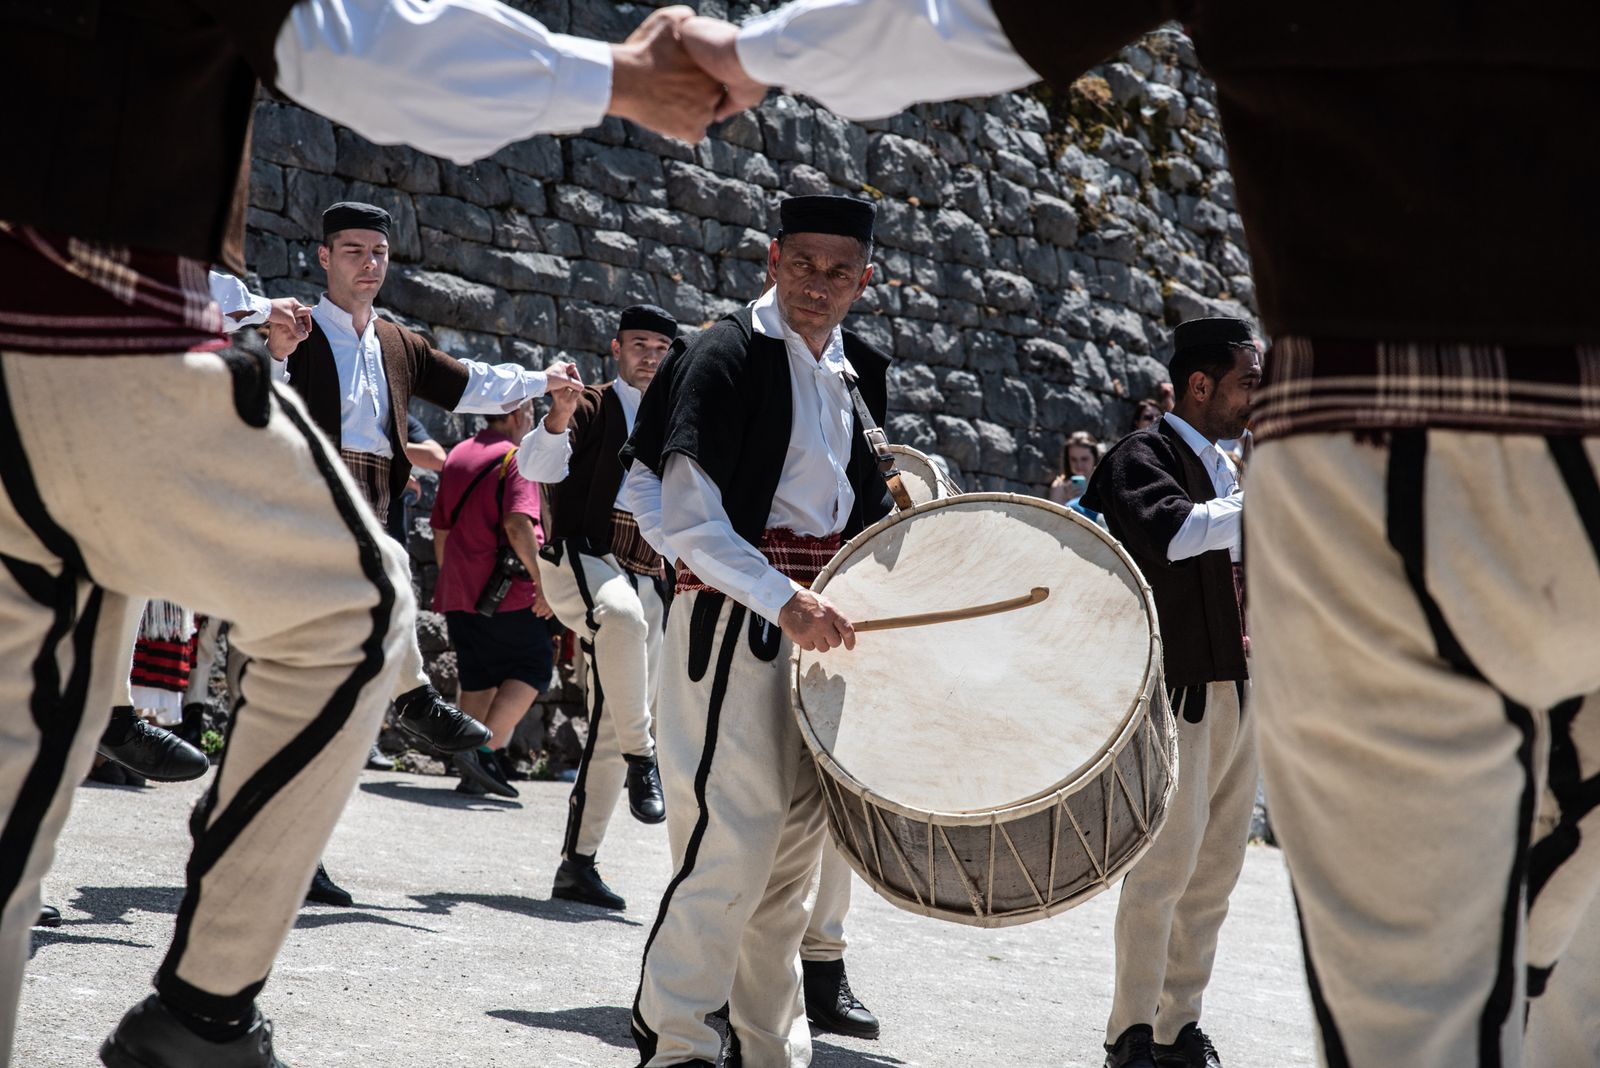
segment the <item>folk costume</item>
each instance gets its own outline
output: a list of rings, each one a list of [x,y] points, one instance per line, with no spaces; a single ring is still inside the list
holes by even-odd
[[[547,601],[561,623],[577,635],[587,670],[588,737],[572,792],[555,895],[620,908],[624,903],[594,874],[594,861],[615,806],[626,785],[634,818],[653,824],[665,819],[653,734],[653,719],[660,679],[662,639],[672,589],[665,562],[642,536],[637,523],[620,498],[625,473],[618,455],[635,424],[643,393],[621,378],[585,389],[566,431],[552,435],[542,422],[524,437],[516,460],[524,477],[550,486],[551,536],[540,556],[540,581]],[[635,305],[622,312],[617,333],[644,329],[672,340],[679,326],[667,312],[653,305]]]
[[[1255,727],[1249,702],[1239,563],[1243,496],[1231,458],[1182,419],[1169,412],[1154,426],[1123,437],[1097,466],[1084,497],[1085,506],[1103,514],[1111,534],[1123,543],[1151,585],[1160,621],[1168,694],[1179,735],[1179,776],[1163,830],[1123,883],[1116,922],[1116,982],[1106,1041],[1109,1049],[1132,1028],[1152,1027],[1157,1046],[1177,1046],[1183,1031],[1197,1027],[1222,921],[1243,864],[1258,777]],[[1238,320],[1196,320],[1178,326],[1177,350],[1251,342],[1248,325]]]
[[[1090,8],[1015,0],[945,0],[935,5],[819,0],[762,14],[741,27],[737,52],[751,77],[811,96],[848,118],[889,115],[914,102],[1000,92],[1043,78],[1060,89],[1142,33],[1181,18],[1215,87],[1264,326],[1273,341],[1253,419],[1250,591],[1262,758],[1274,822],[1295,885],[1323,1056],[1329,1065],[1522,1065],[1527,996],[1564,981],[1592,991],[1600,978],[1561,956],[1600,891],[1600,808],[1589,785],[1600,770],[1600,476],[1600,314],[1584,235],[1600,233],[1600,203],[1589,188],[1587,146],[1568,135],[1600,106],[1600,60],[1582,43],[1600,29],[1594,5],[1565,0],[1530,9],[1485,4],[1321,4],[1298,0],[1155,0]],[[1514,252],[1539,270],[1505,273],[1506,245],[1467,225],[1492,189],[1515,188],[1529,211]],[[1587,1041],[1581,1018],[1566,1014],[1574,1049]],[[1522,131],[1509,153],[1494,131]]]
[[[373,315],[359,333],[350,314],[324,294],[312,312],[312,332],[285,360],[289,386],[301,396],[314,423],[335,443],[356,484],[382,525],[387,527],[391,502],[399,502],[412,468],[403,448],[408,438],[407,419],[410,400],[415,396],[450,411],[467,414],[498,414],[513,410],[529,398],[544,395],[547,381],[545,373],[510,364],[492,365],[457,359],[432,347],[420,334]],[[323,214],[324,238],[346,229],[374,230],[387,235],[392,221],[384,209],[355,201],[331,205]],[[436,699],[415,640],[407,647],[396,699],[402,706],[401,726],[406,727],[405,707],[412,702]],[[426,740],[449,749],[442,739],[429,736]]]
[[[150,997],[123,1020],[107,1049],[147,1063],[270,1064],[271,1038],[254,1005],[395,685],[396,661],[415,617],[407,562],[360,503],[352,481],[295,396],[273,389],[259,360],[220,353],[222,318],[206,287],[211,262],[242,271],[250,131],[258,79],[360,131],[465,162],[532,133],[596,125],[610,99],[607,47],[550,34],[528,17],[483,4],[432,4],[428,22],[410,22],[400,3],[349,7],[338,0],[268,0],[247,4],[185,0],[129,5],[69,1],[0,8],[0,95],[30,105],[3,109],[0,125],[9,143],[29,145],[39,165],[0,168],[0,492],[0,706],[9,709],[0,752],[0,1065],[7,1061],[40,880],[125,674],[142,601],[156,595],[234,623],[233,641],[253,658],[223,763],[192,824],[195,843],[173,940]],[[149,458],[182,454],[182,478]],[[414,93],[427,107],[394,108],[395,93]],[[516,111],[482,106],[485,99],[516,99]],[[369,91],[378,74],[393,91]]]
[[[811,1041],[803,1017],[798,952],[825,833],[820,786],[788,706],[788,640],[774,621],[795,590],[810,582],[845,538],[888,512],[887,494],[855,416],[850,391],[853,383],[876,420],[886,409],[886,360],[836,330],[819,360],[785,324],[774,289],[749,308],[727,316],[669,356],[647,394],[622,460],[662,482],[660,527],[670,556],[678,561],[677,600],[667,626],[657,739],[675,869],[646,945],[632,1027],[644,1066],[716,1060],[720,1042],[704,1018],[727,1002],[732,1032],[750,1068],[809,1063]],[[783,228],[848,234],[870,243],[872,207],[847,198],[801,197],[783,202]]]

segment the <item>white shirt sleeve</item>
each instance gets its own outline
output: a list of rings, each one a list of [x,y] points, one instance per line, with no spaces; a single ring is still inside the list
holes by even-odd
[[[576,131],[599,125],[610,102],[612,62],[609,44],[551,32],[534,19],[494,0],[300,0],[287,17],[276,41],[277,87],[287,96],[379,144],[404,143],[463,164],[487,156],[506,144],[543,133]]]
[[[468,382],[461,398],[454,409],[456,413],[494,415],[509,413],[529,399],[544,395],[547,390],[547,374],[543,371],[531,370],[509,363],[491,365],[469,359],[458,360],[468,370]]]
[[[662,487],[660,479],[647,467],[635,460],[626,474],[619,495],[619,506],[633,516],[641,534],[656,552],[668,558],[671,563],[676,561],[663,535],[661,508]]]
[[[258,325],[266,322],[271,312],[271,302],[266,297],[251,293],[242,280],[232,274],[211,270],[208,275],[208,283],[210,294],[222,310],[225,332],[231,334],[245,326]],[[240,311],[248,314],[239,315]]]
[[[544,420],[540,419],[536,426],[524,436],[517,451],[516,462],[520,474],[528,481],[552,485],[560,483],[566,478],[572,450],[570,432],[553,433],[546,429]]]
[[[917,102],[989,95],[1022,87],[1039,80],[1039,75],[1018,56],[1001,27],[990,0],[796,0],[743,24],[735,46],[746,72],[759,81],[813,97],[843,117],[860,120],[889,116]]]
[[[720,490],[696,462],[676,452],[667,458],[662,485],[662,536],[669,551],[663,554],[682,563],[705,583],[721,591],[770,622],[776,623],[780,610],[800,587],[770,564],[760,551],[736,533],[722,505]]]
[[[1241,524],[1244,493],[1241,488],[1230,495],[1195,505],[1168,545],[1168,561],[1175,562],[1193,557],[1209,551],[1227,548],[1235,563],[1240,559]]]

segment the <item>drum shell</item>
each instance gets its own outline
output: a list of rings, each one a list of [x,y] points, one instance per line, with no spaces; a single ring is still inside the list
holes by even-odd
[[[957,485],[931,457],[909,446],[898,444],[892,444],[887,447],[895,457],[896,465],[902,475],[902,481],[914,504],[956,496],[962,492]]]
[[[831,756],[804,711],[800,679],[801,655],[795,658],[793,701],[803,736],[817,763],[832,837],[852,868],[881,895],[908,911],[971,925],[993,927],[1019,924],[1057,914],[1110,887],[1142,856],[1163,824],[1177,776],[1177,736],[1165,692],[1153,598],[1137,568],[1110,536],[1068,510],[1044,501],[1005,494],[969,494],[962,501],[1019,501],[1057,512],[1113,547],[1138,587],[1150,628],[1150,650],[1145,675],[1128,715],[1095,760],[1049,790],[1006,806],[980,811],[927,811],[900,804],[858,781]],[[852,540],[813,586],[820,591],[851,553],[880,530],[942,506],[937,500],[884,519]]]

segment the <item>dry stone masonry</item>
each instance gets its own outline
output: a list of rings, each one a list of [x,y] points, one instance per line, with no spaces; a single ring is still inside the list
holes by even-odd
[[[761,108],[725,122],[699,147],[666,140],[614,119],[578,136],[533,138],[466,168],[399,147],[381,147],[291,104],[263,99],[256,116],[248,256],[267,293],[314,299],[321,285],[315,242],[321,209],[338,198],[364,199],[384,206],[396,216],[391,273],[381,299],[388,311],[455,354],[536,366],[571,356],[589,379],[601,379],[618,309],[634,302],[656,302],[696,328],[756,297],[779,200],[793,193],[840,192],[873,198],[879,206],[877,275],[849,325],[895,358],[890,394],[892,438],[943,456],[965,487],[1040,492],[1056,473],[1063,435],[1082,428],[1110,438],[1126,429],[1133,405],[1164,380],[1171,324],[1199,314],[1253,314],[1253,290],[1211,83],[1199,72],[1190,42],[1175,28],[1151,34],[1058,95],[1042,88],[986,100],[922,106],[881,122],[850,123],[801,98],[774,93]],[[553,28],[619,40],[649,9],[640,5],[556,1],[520,4]],[[420,404],[419,413],[447,444],[473,427]],[[706,12],[740,18],[754,9],[707,3]]]

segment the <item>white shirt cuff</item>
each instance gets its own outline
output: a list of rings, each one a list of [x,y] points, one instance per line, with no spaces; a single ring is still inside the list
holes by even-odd
[[[556,85],[540,125],[552,132],[580,131],[601,125],[611,100],[613,65],[611,44],[564,34],[552,34],[550,38],[561,57],[556,66]]]
[[[774,568],[757,582],[750,592],[751,607],[760,615],[773,625],[777,625],[780,611],[783,607],[802,586]]]

